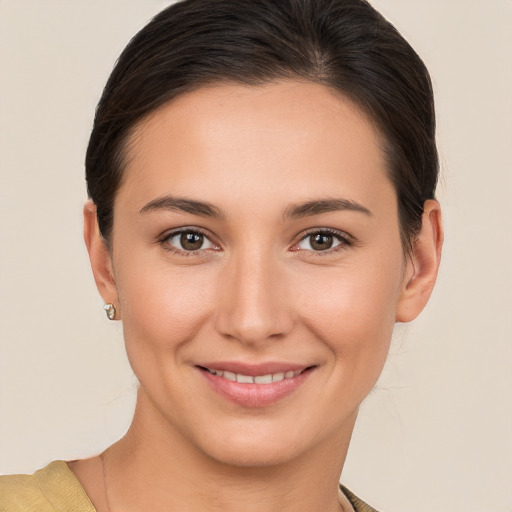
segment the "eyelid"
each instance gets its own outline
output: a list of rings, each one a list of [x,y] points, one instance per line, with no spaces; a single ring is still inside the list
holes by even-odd
[[[208,231],[202,228],[195,226],[183,226],[181,227],[168,230],[158,237],[157,242],[166,250],[178,254],[187,256],[203,254],[207,251],[212,250],[220,250],[220,245],[215,241],[215,237]],[[195,233],[204,236],[213,246],[213,248],[203,248],[193,251],[188,251],[175,246],[168,243],[168,240],[181,233]]]
[[[322,227],[317,227],[315,228],[311,228],[301,233],[297,240],[290,250],[299,252],[299,251],[312,253],[319,256],[333,253],[355,245],[355,238],[343,231],[332,228]],[[313,234],[328,234],[338,239],[340,243],[334,247],[324,250],[318,251],[307,249],[301,249],[297,246],[304,240]]]

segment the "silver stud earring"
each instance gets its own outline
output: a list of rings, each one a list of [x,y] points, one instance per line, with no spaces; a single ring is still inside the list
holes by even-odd
[[[103,307],[109,320],[114,320],[115,318],[116,310],[113,304],[111,303],[107,303],[109,304],[104,304],[104,306]]]

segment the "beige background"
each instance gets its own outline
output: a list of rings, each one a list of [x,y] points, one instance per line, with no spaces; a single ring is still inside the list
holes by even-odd
[[[398,326],[392,352],[380,383],[363,406],[344,474],[344,483],[384,512],[512,512],[512,11],[512,0],[374,0],[373,4],[394,22],[425,60],[432,73],[437,96],[440,149],[443,173],[438,195],[444,206],[447,240],[438,287],[426,311],[412,326]],[[107,322],[91,276],[81,236],[81,206],[85,198],[83,159],[95,105],[115,58],[135,31],[168,2],[153,0],[0,0],[0,472],[31,472],[55,458],[75,458],[94,454],[119,437],[129,424],[136,384],[123,353],[121,326]]]

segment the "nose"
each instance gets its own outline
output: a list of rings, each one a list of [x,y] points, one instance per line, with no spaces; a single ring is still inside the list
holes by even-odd
[[[215,317],[216,329],[222,335],[248,345],[259,346],[266,342],[284,337],[292,330],[294,322],[292,299],[287,281],[285,269],[276,259],[262,253],[248,250],[233,258],[227,263],[220,276],[217,309]]]

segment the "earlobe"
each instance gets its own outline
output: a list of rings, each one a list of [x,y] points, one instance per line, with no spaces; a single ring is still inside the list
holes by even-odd
[[[90,199],[84,206],[84,239],[88,251],[92,269],[97,288],[105,303],[108,304],[114,304],[117,312],[119,312],[117,291],[115,281],[111,256],[106,243],[100,233],[97,220],[96,207]]]
[[[444,236],[440,205],[436,200],[426,200],[424,207],[424,212],[422,218],[422,229],[413,246],[412,253],[408,260],[401,291],[397,306],[396,322],[408,322],[417,317],[426,305],[431,294],[436,280],[439,267]]]

